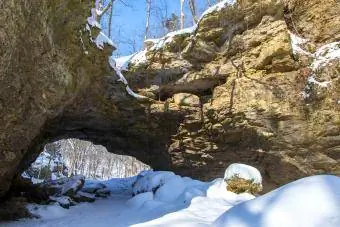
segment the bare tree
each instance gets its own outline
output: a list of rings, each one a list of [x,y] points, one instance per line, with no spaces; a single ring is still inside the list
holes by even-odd
[[[151,6],[151,0],[146,0],[147,7],[146,8],[146,22],[145,35],[144,39],[145,41],[148,37],[150,22]]]
[[[168,20],[169,14],[169,1],[167,0],[158,0],[152,2],[151,13],[150,18],[151,16],[150,26],[149,37],[159,37],[163,36],[168,32],[165,25],[167,18]]]
[[[186,0],[180,0],[180,29],[183,29],[184,27],[184,20],[185,16],[184,11],[184,1]]]
[[[112,29],[112,25],[113,9],[113,4],[115,0],[112,0],[111,3],[111,9],[108,21],[108,37],[111,38],[112,38],[112,33],[111,35]]]
[[[191,11],[194,24],[197,24],[198,22],[198,20],[196,8],[196,4],[195,0],[189,0],[189,4],[190,10]]]

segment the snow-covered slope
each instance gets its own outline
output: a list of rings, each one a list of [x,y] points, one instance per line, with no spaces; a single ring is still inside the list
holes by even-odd
[[[82,203],[67,210],[55,205],[29,205],[30,210],[34,213],[41,216],[41,219],[29,220],[22,220],[18,222],[6,223],[0,223],[0,226],[54,226],[98,226],[115,226],[119,227],[132,226],[183,226],[187,227],[206,226],[247,227],[340,227],[340,178],[335,176],[323,175],[305,178],[289,184],[257,198],[247,193],[237,194],[227,191],[224,179],[218,179],[207,183],[176,175],[171,172],[159,172],[147,171],[134,178],[116,179],[101,182],[93,180],[84,184],[84,188],[98,187],[98,184],[102,184],[109,188],[112,193],[111,197],[106,199],[98,199],[92,204]],[[135,196],[130,196],[134,192]]]
[[[238,205],[223,214],[218,220],[214,222],[214,226],[237,227],[326,227],[340,227],[340,178],[335,176],[314,176],[305,178],[289,184],[255,199]]]

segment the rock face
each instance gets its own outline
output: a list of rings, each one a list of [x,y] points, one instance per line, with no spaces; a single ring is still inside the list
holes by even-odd
[[[175,40],[156,51],[150,47],[147,56],[149,62],[148,66],[130,65],[129,79],[141,93],[148,91],[161,74],[163,79],[158,84],[158,89],[153,91],[154,95],[165,102],[164,110],[185,113],[176,134],[172,135],[168,150],[174,169],[181,173],[207,179],[221,174],[226,165],[236,161],[250,164],[259,168],[264,176],[265,191],[273,186],[285,183],[307,175],[322,173],[340,174],[340,117],[339,93],[340,89],[339,66],[339,56],[316,70],[310,65],[321,46],[335,42],[339,52],[340,18],[336,11],[340,9],[339,2],[329,0],[320,5],[319,1],[266,1],[246,0],[207,15],[202,18],[195,33],[178,42]],[[292,46],[293,33],[307,39],[307,43],[303,48],[312,53],[307,55],[294,53]],[[179,105],[178,101],[183,92],[199,96],[200,106]],[[316,78],[316,82],[310,82],[312,78]],[[151,106],[161,106],[164,104],[154,104]],[[179,68],[186,71],[173,70]]]
[[[128,96],[107,64],[107,58],[112,49],[107,48],[102,51],[94,48],[84,27],[92,2],[75,0],[34,2],[25,0],[17,1],[9,0],[0,4],[0,44],[0,113],[0,198],[7,194],[14,178],[36,158],[46,143],[59,139],[71,137],[88,140],[106,146],[110,152],[134,156],[156,169],[171,169],[177,172],[207,180],[222,175],[226,166],[233,162],[242,162],[258,167],[264,176],[264,188],[288,182],[306,175],[322,173],[340,174],[340,99],[339,60],[332,61],[325,67],[319,69],[315,76],[318,81],[329,81],[331,85],[326,88],[315,83],[308,84],[307,78],[311,73],[308,56],[297,57],[293,55],[289,31],[310,40],[308,48],[312,51],[326,44],[340,41],[340,3],[334,0],[316,1],[284,0],[244,0],[203,17],[196,31],[190,36],[182,36],[163,48],[147,51],[147,64],[131,66],[127,78],[135,91],[153,97],[156,101],[142,103]],[[176,101],[179,93],[190,98],[184,105]],[[309,93],[306,99],[301,94],[302,90]]]

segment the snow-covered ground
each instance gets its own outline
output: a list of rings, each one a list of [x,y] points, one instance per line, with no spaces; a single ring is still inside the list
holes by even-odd
[[[266,194],[256,198],[248,193],[236,194],[226,190],[226,179],[219,178],[211,182],[202,182],[186,177],[181,177],[171,172],[161,171],[145,171],[136,177],[123,179],[115,179],[100,182],[92,180],[85,183],[84,188],[89,189],[105,184],[111,192],[111,197],[98,199],[93,203],[82,203],[65,210],[57,205],[28,205],[31,212],[40,216],[40,219],[21,220],[16,222],[0,223],[0,226],[16,227],[43,226],[49,227],[68,226],[123,226],[213,226],[248,227],[340,227],[340,178],[335,176],[323,175],[304,178],[286,185]],[[248,176],[256,176],[257,172],[243,166],[233,166],[231,171],[240,170],[235,174],[242,175],[244,171],[248,171]]]
[[[301,179],[281,187],[271,192],[252,200],[237,205],[226,212],[214,222],[214,226],[237,227],[314,227],[333,227],[340,226],[340,178],[335,176],[314,176]]]

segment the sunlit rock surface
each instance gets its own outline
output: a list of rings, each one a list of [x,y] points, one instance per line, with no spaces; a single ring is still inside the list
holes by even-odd
[[[106,146],[109,152],[132,155],[156,169],[171,169],[179,173],[203,179],[211,179],[223,173],[225,166],[233,162],[240,162],[253,165],[260,170],[264,178],[264,189],[291,181],[306,175],[322,173],[340,174],[340,104],[339,59],[335,58],[325,67],[319,69],[313,78],[320,82],[328,82],[329,86],[321,87],[316,83],[308,83],[311,73],[309,56],[293,56],[290,32],[309,40],[306,49],[311,53],[326,44],[339,41],[340,27],[339,4],[336,0],[312,1],[269,1],[246,0],[204,16],[196,30],[190,35],[182,35],[163,47],[149,50],[146,55],[148,61],[140,65],[131,65],[126,76],[133,90],[152,98],[153,102],[141,102],[129,96],[107,63],[112,48],[106,47],[102,52],[89,42],[89,34],[83,29],[92,4],[87,1],[54,1],[34,2],[9,0],[0,4],[0,44],[0,112],[0,197],[5,196],[15,178],[34,161],[46,143],[59,139],[72,137],[87,140]],[[194,95],[195,103],[183,105],[174,101],[177,93],[186,93]]]

